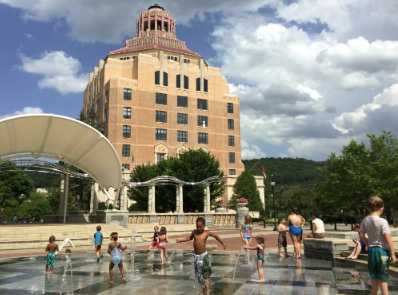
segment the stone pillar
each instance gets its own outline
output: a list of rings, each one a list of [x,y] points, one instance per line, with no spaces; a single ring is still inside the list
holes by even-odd
[[[249,209],[246,207],[238,207],[236,213],[236,228],[240,228],[243,223],[244,225],[244,219],[247,214],[249,214]]]
[[[123,210],[128,211],[128,188],[127,186],[123,186],[123,204],[122,202],[123,206]]]
[[[155,186],[151,186],[150,190],[149,188],[148,205],[148,213],[154,214],[156,213],[155,206]]]
[[[91,188],[91,194],[90,209],[90,213],[95,214],[97,213],[98,207],[98,196],[99,188],[98,183],[94,183]]]
[[[176,207],[175,212],[178,213],[180,212],[180,201],[179,197],[180,199],[179,194],[179,185],[177,185],[176,188]]]
[[[179,185],[178,191],[179,193],[179,201],[180,199],[179,206],[179,212],[177,213],[184,213],[183,206],[183,185]]]
[[[63,214],[64,208],[64,199],[65,195],[64,191],[65,187],[65,177],[61,179],[60,188],[60,195],[59,204],[58,213],[59,215]]]
[[[210,213],[211,209],[210,198],[210,186],[208,185],[206,185],[206,213]]]
[[[63,219],[63,223],[66,223],[66,219],[68,206],[68,201],[69,183],[69,166],[67,166],[65,178],[65,182],[64,197]]]

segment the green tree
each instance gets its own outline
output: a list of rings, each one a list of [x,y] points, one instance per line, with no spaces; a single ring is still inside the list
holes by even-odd
[[[286,216],[290,213],[292,208],[297,207],[302,215],[307,217],[307,218],[311,216],[311,213],[317,206],[315,202],[315,198],[314,191],[310,188],[297,185],[298,186],[292,186],[288,189],[283,191],[282,196],[285,206],[285,210],[284,212]]]
[[[259,212],[263,209],[263,205],[261,201],[260,196],[254,176],[248,171],[244,171],[241,175],[239,175],[233,187],[233,195],[229,203],[229,207],[235,210],[237,209],[237,199],[244,198],[248,200],[248,207],[250,211],[254,211]]]
[[[196,150],[190,149],[175,157],[171,156],[157,165],[138,165],[131,175],[131,182],[143,182],[162,175],[173,176],[181,180],[188,182],[198,182],[213,176],[218,176],[220,181],[210,185],[210,189],[211,193],[210,198],[212,203],[224,193],[224,182],[222,181],[223,173],[220,169],[218,160],[213,156],[207,152],[201,149]],[[156,212],[166,212],[175,210],[176,206],[175,202],[176,190],[175,183],[168,185],[160,185],[156,186]],[[183,189],[184,203],[184,212],[194,212],[197,210],[202,213],[204,206],[204,186],[189,186],[185,185]],[[130,210],[147,211],[148,205],[148,187],[132,187],[129,191],[130,198],[137,202],[130,207]]]
[[[21,217],[28,217],[32,219],[30,220],[38,221],[43,218],[47,214],[51,213],[51,209],[49,201],[46,195],[34,192],[35,193],[32,193],[29,199],[23,201],[23,202],[18,209],[18,216]]]
[[[89,125],[103,134],[104,134],[106,128],[106,124],[105,122],[99,123],[99,115],[93,109],[89,109],[87,112],[87,114],[86,115],[82,109],[79,116],[79,120]]]

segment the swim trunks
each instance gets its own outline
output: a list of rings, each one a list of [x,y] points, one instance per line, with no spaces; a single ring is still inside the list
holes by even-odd
[[[278,248],[285,247],[287,247],[287,241],[286,236],[280,235],[278,237]]]
[[[379,247],[369,247],[368,250],[368,268],[370,276],[374,279],[378,279],[380,280],[387,281],[389,277],[388,275],[388,271],[390,260],[390,252],[387,250],[383,248]]]
[[[55,265],[55,261],[56,253],[54,252],[48,252],[46,258],[46,266],[53,266]]]
[[[211,276],[212,272],[209,260],[208,252],[207,251],[199,255],[195,254],[194,255],[194,259],[195,275],[199,282],[202,282],[207,279]]]

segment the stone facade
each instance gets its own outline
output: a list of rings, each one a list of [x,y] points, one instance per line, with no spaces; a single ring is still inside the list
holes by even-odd
[[[125,46],[109,53],[99,64],[89,76],[89,81],[84,94],[83,113],[87,114],[89,110],[94,110],[99,116],[98,123],[105,123],[105,134],[115,148],[126,171],[132,170],[132,160],[136,165],[154,163],[189,148],[202,148],[214,155],[219,161],[229,183],[233,183],[244,168],[241,157],[240,118],[239,98],[235,95],[230,94],[227,79],[221,75],[220,69],[209,66],[200,54],[190,51],[183,42],[177,39],[175,33],[175,22],[171,15],[155,4],[137,18],[137,32],[134,38],[126,41]]]

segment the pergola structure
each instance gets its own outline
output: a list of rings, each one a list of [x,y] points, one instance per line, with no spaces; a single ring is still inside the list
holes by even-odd
[[[130,182],[129,185],[131,187],[144,187],[142,186],[150,187],[149,191],[148,202],[148,213],[152,214],[156,213],[155,208],[155,191],[156,185],[176,185],[176,213],[183,213],[183,185],[196,186],[205,186],[204,209],[204,213],[208,213],[211,211],[210,204],[210,184],[218,182],[220,180],[218,176],[213,176],[199,182],[186,182],[174,177],[170,176],[160,176],[144,182]]]
[[[88,125],[80,121],[66,117],[50,114],[34,114],[28,115],[15,116],[0,120],[0,162],[23,158],[27,159],[31,158],[36,159],[46,158],[64,162],[66,165],[63,200],[60,201],[60,212],[63,212],[64,220],[66,223],[67,203],[68,187],[70,171],[68,167],[73,166],[85,172],[102,188],[105,195],[109,196],[105,190],[111,187],[114,188],[117,195],[122,184],[122,171],[120,161],[115,149],[106,137],[95,129]]]

